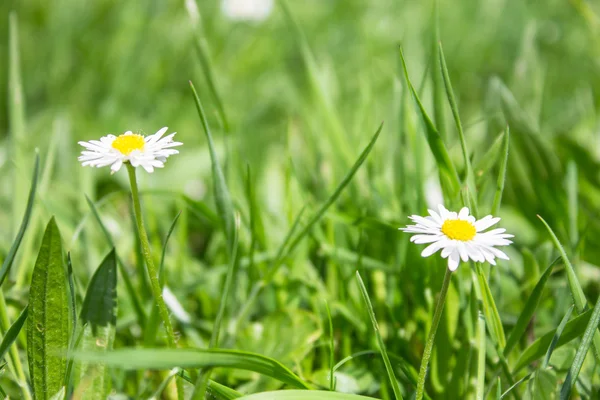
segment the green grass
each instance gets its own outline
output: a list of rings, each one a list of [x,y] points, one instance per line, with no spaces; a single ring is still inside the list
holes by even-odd
[[[414,397],[423,354],[447,263],[437,255],[421,258],[422,245],[409,244],[409,235],[396,230],[431,207],[432,187],[440,186],[446,207],[456,210],[467,204],[479,218],[493,212],[515,239],[506,250],[511,259],[494,266],[462,263],[451,279],[425,382],[425,398],[595,398],[598,393],[600,262],[600,156],[598,139],[600,30],[600,8],[594,2],[551,0],[542,4],[514,0],[393,2],[385,0],[277,1],[269,19],[256,23],[231,21],[222,14],[219,0],[198,1],[200,20],[196,22],[183,0],[168,2],[63,1],[0,2],[0,274],[1,398],[50,398],[62,388],[74,398],[103,398],[108,391],[134,398],[177,398],[176,381],[191,395],[213,399],[358,399],[362,396],[388,400]],[[137,171],[144,220],[160,281],[179,302],[168,301],[178,349],[167,349],[168,338],[156,308],[136,226],[125,168],[113,176],[108,169],[82,168],[76,159],[81,149],[77,142],[130,130],[150,134],[167,125],[185,145],[155,174]],[[108,278],[117,271],[116,294]],[[101,308],[117,299],[117,311]],[[53,237],[42,240],[48,225]]]

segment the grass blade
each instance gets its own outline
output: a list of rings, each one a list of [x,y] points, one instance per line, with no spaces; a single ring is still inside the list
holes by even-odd
[[[68,349],[70,331],[69,326],[69,313],[67,280],[63,263],[62,245],[59,230],[53,217],[47,226],[37,260],[34,268],[30,290],[29,323],[27,329],[27,344],[30,375],[36,400],[47,399],[61,389],[65,383],[66,359],[62,354]]]
[[[511,332],[503,351],[504,356],[507,357],[524,334],[538,306],[546,284],[555,266],[559,259],[558,258],[553,261],[540,278],[537,283],[528,299]]]
[[[466,175],[465,179],[469,194],[469,198],[474,214],[477,214],[477,201],[475,179],[472,165],[470,159],[465,136],[460,118],[456,101],[445,59],[441,42],[438,43],[438,57],[446,93],[454,119],[460,142],[463,155],[463,161],[466,171]]]
[[[543,218],[538,215],[538,218],[543,222],[549,233],[555,246],[564,262],[566,270],[570,289],[577,310],[580,314],[587,309],[587,301],[580,283],[573,267],[562,245],[553,231]],[[596,332],[593,335],[594,354],[600,362],[600,333]]]
[[[0,269],[0,286],[1,286],[9,272],[29,223],[34,204],[39,172],[39,153],[36,151],[33,175],[26,207],[24,215],[16,237]]]
[[[0,360],[2,360],[6,355],[9,349],[12,344],[17,338],[24,324],[27,319],[29,309],[27,305],[23,310],[17,319],[10,327],[2,339],[2,341],[0,344]]]
[[[451,160],[446,147],[440,134],[429,117],[414,88],[410,80],[402,48],[400,48],[399,52],[403,68],[405,79],[409,89],[417,105],[426,129],[426,139],[433,154],[441,174],[443,184],[449,192],[448,194],[453,197],[460,192],[460,182],[455,168]]]
[[[372,397],[368,397],[352,394],[341,393],[321,391],[283,390],[285,391],[278,391],[258,393],[246,396],[240,397],[239,400],[364,400],[373,399]]]
[[[478,364],[477,371],[476,398],[479,400],[484,400],[485,382],[486,354],[486,338],[485,319],[482,313],[479,311],[477,327],[478,345]]]
[[[197,110],[202,123],[207,140],[212,164],[212,170],[214,189],[214,194],[216,203],[227,240],[229,254],[233,253],[233,248],[235,231],[234,210],[233,205],[223,172],[221,168],[215,148],[209,125],[200,100],[192,82],[189,82],[193,94]]]
[[[561,400],[568,400],[573,386],[576,381],[586,356],[592,344],[593,339],[597,333],[597,330],[600,323],[600,299],[598,299],[594,308],[592,314],[588,323],[581,342],[578,348],[574,359],[561,390],[560,397]]]
[[[311,389],[306,383],[281,363],[271,358],[255,353],[234,350],[220,349],[201,349],[188,348],[184,349],[120,349],[105,353],[97,352],[79,352],[74,354],[74,358],[83,361],[99,363],[101,362],[117,368],[142,370],[155,369],[165,370],[177,367],[188,368],[219,367],[252,371],[273,378],[296,388]]]
[[[475,271],[477,282],[473,282],[479,285],[483,304],[483,309],[490,332],[494,340],[501,349],[506,348],[506,339],[501,319],[487,280],[480,265],[477,263],[476,267],[477,273]]]
[[[491,213],[493,215],[498,215],[504,188],[507,167],[508,161],[509,150],[510,136],[510,130],[508,126],[504,134],[502,144],[502,152],[504,156],[501,160],[499,167],[499,173],[497,181],[496,191],[494,197]]]
[[[556,347],[561,336],[571,316],[574,309],[574,304],[568,310],[564,317],[562,319],[559,325],[556,330],[549,347],[544,360],[541,366],[542,369],[546,369],[549,364],[550,358],[553,352]]]
[[[386,350],[385,345],[380,333],[379,328],[374,312],[373,307],[369,298],[368,293],[364,284],[358,271],[356,271],[356,276],[360,290],[373,326],[373,327],[379,346],[382,358],[396,399],[401,400],[403,399],[400,388]]]

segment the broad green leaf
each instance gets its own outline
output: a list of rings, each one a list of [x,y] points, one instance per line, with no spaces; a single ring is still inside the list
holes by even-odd
[[[240,397],[239,400],[362,400],[373,399],[372,397],[368,397],[352,394],[348,394],[326,391],[284,390],[282,391],[278,391],[258,393],[246,396]]]
[[[80,315],[80,319],[83,332],[80,348],[81,351],[95,351],[104,352],[112,350],[115,334],[117,298],[117,264],[114,247],[101,263],[90,281],[85,297]],[[111,381],[107,366],[101,363],[93,364],[82,362],[77,365],[76,373],[77,391],[81,398],[102,400],[106,398],[110,391]]]
[[[47,226],[37,260],[34,267],[29,297],[29,321],[27,329],[27,341],[30,376],[36,400],[48,399],[60,390],[65,384],[66,360],[64,354],[68,348],[70,332],[69,325],[69,306],[67,282],[65,271],[60,233],[53,217]]]
[[[507,357],[524,334],[538,306],[546,284],[558,260],[556,258],[546,270],[537,283],[528,299],[511,332],[503,351],[505,357]]]
[[[210,397],[211,396],[217,400],[230,400],[240,398],[242,395],[236,391],[228,387],[211,380],[210,379],[208,383],[207,394]]]
[[[274,359],[255,353],[223,349],[199,349],[188,348],[184,349],[120,349],[105,353],[99,352],[78,352],[74,354],[75,359],[91,362],[103,363],[107,365],[124,369],[136,369],[141,370],[156,369],[165,370],[177,367],[188,368],[219,367],[252,371],[268,376],[294,387],[310,389],[308,385],[285,366]]]
[[[557,331],[556,328],[536,340],[522,352],[513,370],[513,374],[517,372],[521,369],[537,359],[544,356],[547,352]],[[556,344],[556,348],[560,347],[583,334],[592,314],[592,310],[589,310],[572,319],[572,320],[567,323],[561,336]]]
[[[34,168],[30,190],[24,215],[16,237],[0,269],[0,286],[2,285],[11,268],[29,222],[33,208],[38,180],[39,170],[39,154],[36,152]]]
[[[66,396],[66,388],[64,385],[59,391],[50,398],[50,400],[64,400]]]
[[[440,171],[442,184],[450,191],[447,193],[453,197],[460,192],[460,183],[458,175],[441,136],[428,115],[409,78],[408,72],[402,49],[400,48],[399,52],[403,68],[405,79],[409,89],[413,97],[416,102],[426,129],[426,138]]]
[[[392,366],[383,341],[370,299],[366,288],[358,271],[356,271],[356,276],[361,293],[373,326],[385,367],[396,399],[401,400],[402,396],[401,391]]]
[[[561,400],[569,400],[572,388],[576,381],[586,356],[592,344],[592,340],[598,332],[598,327],[600,323],[600,299],[598,299],[586,328],[581,342],[576,353],[572,364],[561,390],[560,397]]]
[[[4,336],[0,345],[0,361],[4,358],[10,347],[14,342],[17,338],[24,324],[27,319],[28,313],[28,307],[25,307],[15,322],[13,323]]]
[[[214,187],[214,194],[217,207],[227,240],[228,246],[228,250],[231,254],[233,248],[235,224],[234,217],[234,208],[221,166],[220,166],[210,129],[203,107],[192,82],[190,81],[190,85],[194,98],[197,109],[207,140],[211,159],[213,183]]]
[[[525,400],[529,399],[534,400],[554,400],[556,397],[556,388],[558,383],[558,379],[554,370],[544,369],[535,370],[533,377],[529,382],[528,389],[528,393],[524,396]]]

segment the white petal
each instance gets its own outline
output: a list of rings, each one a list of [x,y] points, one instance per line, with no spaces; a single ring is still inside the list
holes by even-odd
[[[424,257],[428,257],[437,252],[441,247],[442,249],[443,243],[439,241],[431,244],[422,251],[421,256]]]
[[[469,208],[467,207],[462,207],[458,215],[458,219],[465,220],[466,220],[469,215]]]
[[[430,209],[428,209],[428,211],[431,216],[435,221],[435,222],[441,226],[443,223],[443,222],[439,214],[434,211]]]
[[[458,266],[460,261],[460,257],[457,250],[456,250],[449,256],[448,261],[448,266],[451,272],[456,270]]]
[[[440,204],[439,206],[438,204],[438,208],[441,219],[444,220],[448,219],[448,216],[449,212],[444,206]]]
[[[423,217],[415,215],[414,215],[410,217],[409,218],[418,224],[422,225],[426,227],[436,228],[439,227],[439,223],[438,225],[431,217]]]
[[[457,247],[460,257],[464,263],[469,261],[469,258],[467,250],[464,243],[459,243],[459,245]]]
[[[111,167],[112,173],[119,171],[123,163],[123,161],[119,159],[114,162]]]
[[[441,253],[442,258],[446,258],[450,256],[455,250],[456,249],[455,246],[447,246],[446,248],[445,246]]]
[[[436,235],[418,234],[420,235],[415,235],[410,238],[410,241],[416,244],[420,244],[431,243],[437,241],[438,241],[444,237],[440,235]]]
[[[478,232],[482,231],[494,225],[501,220],[499,219],[501,218],[494,218],[490,215],[487,216],[479,220],[474,223],[477,232]]]

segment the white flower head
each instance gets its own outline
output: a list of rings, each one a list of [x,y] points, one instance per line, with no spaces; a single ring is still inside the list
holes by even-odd
[[[250,21],[260,22],[266,19],[271,14],[273,7],[273,0],[222,0],[221,7],[225,16],[231,20]]]
[[[428,257],[441,249],[441,256],[448,259],[448,268],[452,271],[456,270],[461,260],[466,263],[469,259],[479,262],[488,262],[495,266],[495,258],[509,260],[508,256],[503,252],[497,249],[496,246],[507,246],[513,242],[507,239],[515,236],[505,233],[505,229],[499,228],[484,232],[487,229],[499,222],[501,218],[495,218],[490,215],[478,220],[471,216],[468,207],[463,207],[459,213],[448,211],[443,205],[438,206],[439,213],[428,209],[430,215],[425,217],[415,215],[408,217],[417,225],[411,225],[400,229],[405,232],[417,234],[411,237],[411,242],[418,244],[431,243],[421,253],[421,257]]]
[[[172,133],[164,137],[163,136],[167,131],[168,127],[164,127],[153,135],[145,136],[128,131],[118,136],[112,135],[103,136],[100,140],[92,140],[88,142],[80,141],[79,144],[85,148],[82,152],[78,159],[84,166],[100,167],[111,166],[111,174],[116,172],[122,167],[123,163],[129,162],[134,167],[142,166],[147,172],[152,173],[155,168],[162,168],[167,158],[179,152],[172,148],[184,144],[173,140],[173,138],[176,133]]]

